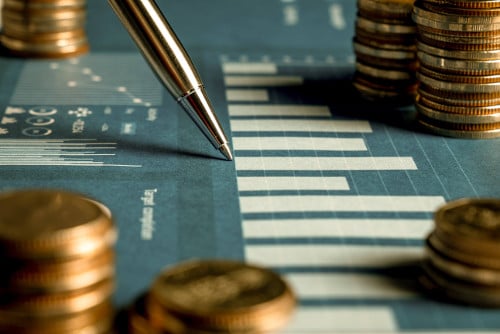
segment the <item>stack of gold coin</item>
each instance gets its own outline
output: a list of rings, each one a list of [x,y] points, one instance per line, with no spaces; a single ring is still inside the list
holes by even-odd
[[[371,100],[396,102],[406,104],[413,104],[417,87],[416,71],[418,64],[416,56],[416,28],[411,16],[413,5],[413,0],[357,0],[357,7],[358,11],[355,26],[355,36],[353,42],[354,50],[356,57],[356,71],[354,77],[354,85],[361,95]]]
[[[413,16],[418,28],[418,58],[420,62],[418,73],[420,84],[416,105],[420,124],[432,132],[446,136],[464,138],[493,138],[500,137],[500,2],[487,0],[417,0],[414,7]]]
[[[2,32],[0,36],[0,43],[7,51],[16,56],[29,57],[52,58],[75,56],[87,52],[89,47],[85,30],[86,14],[86,0],[4,0],[2,11]]]
[[[136,301],[129,310],[128,321],[129,332],[133,334],[154,333],[187,334],[235,333],[272,333],[282,328],[290,318],[296,304],[294,295],[290,287],[278,274],[264,268],[235,261],[219,260],[199,260],[184,263],[163,271],[155,280],[147,293]]]
[[[101,204],[78,194],[52,190],[22,190],[0,194],[0,263],[2,267],[0,290],[0,333],[26,334],[31,333],[106,333],[112,328],[114,314],[111,299],[115,284],[114,255],[113,248],[117,235],[109,210]]]
[[[445,298],[459,302],[484,307],[500,307],[500,199],[463,199],[446,204],[436,212],[436,228],[428,237],[426,247],[428,256],[424,264],[424,270],[425,274],[422,278],[422,282],[425,287]]]

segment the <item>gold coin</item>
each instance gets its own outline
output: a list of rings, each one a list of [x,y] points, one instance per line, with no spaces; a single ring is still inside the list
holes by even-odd
[[[436,124],[428,119],[424,119],[421,117],[417,117],[417,121],[422,130],[427,131],[430,133],[444,136],[449,137],[467,139],[487,139],[500,138],[500,129],[484,130],[469,130],[457,129],[441,124]]]
[[[415,105],[417,111],[428,118],[440,121],[452,123],[473,124],[483,124],[500,123],[500,111],[494,114],[484,115],[472,115],[469,113],[452,113],[434,109],[423,103],[422,99],[417,96],[417,99]]]
[[[481,94],[485,94],[498,95],[500,98],[500,81],[497,76],[492,76],[492,82],[487,82],[475,83],[443,81],[439,79],[436,79],[425,74],[421,71],[417,71],[417,77],[420,81],[422,83],[440,90],[452,92],[456,93]],[[485,76],[484,81],[488,80]]]
[[[363,54],[368,56],[386,59],[399,60],[412,61],[416,60],[416,52],[413,50],[405,50],[383,49],[364,44],[360,44],[356,39],[353,43],[355,54]]]
[[[430,11],[463,16],[496,16],[500,15],[500,5],[495,7],[489,8],[485,8],[481,9],[458,7],[447,5],[433,3],[433,1],[425,0],[427,1],[419,1],[419,4]]]
[[[360,14],[364,16],[369,18],[374,19],[378,18],[383,20],[385,19],[394,21],[405,22],[411,22],[411,14],[413,6],[413,0],[357,0],[357,8]]]
[[[422,52],[416,52],[421,65],[444,73],[472,76],[485,76],[489,75],[500,74],[500,59],[482,60],[473,60],[453,59],[436,56]]]
[[[434,21],[450,25],[454,29],[442,29],[445,30],[452,30],[467,31],[470,29],[471,31],[486,30],[498,30],[498,24],[500,24],[500,17],[496,15],[475,15],[470,11],[455,11],[453,14],[446,11],[440,11],[441,7],[431,7],[423,6],[424,1],[416,1],[414,4],[413,11],[414,17],[426,19],[424,20]],[[485,27],[487,29],[473,29],[474,26]],[[465,29],[459,29],[459,27],[465,27]]]
[[[366,31],[371,32],[375,34],[379,33],[400,34],[404,34],[413,35],[417,33],[417,29],[414,25],[409,23],[407,24],[395,24],[383,23],[375,22],[365,18],[358,16],[356,20],[356,25]]]
[[[428,243],[432,245],[433,248],[444,254],[448,257],[458,262],[472,266],[496,270],[500,270],[500,259],[494,255],[484,255],[478,252],[474,253],[469,251],[472,247],[451,241],[434,231],[428,236]]]
[[[500,287],[494,287],[477,284],[473,284],[460,280],[448,275],[437,268],[433,264],[428,261],[424,261],[423,266],[427,281],[423,285],[428,289],[433,289],[448,299],[457,302],[482,307],[500,307]]]
[[[258,332],[265,332],[274,331],[282,327],[288,320],[295,306],[295,297],[289,285],[277,274],[267,269],[235,261],[221,260],[200,260],[185,263],[163,271],[154,282],[151,288],[148,309],[164,309],[163,313],[179,319],[189,330],[198,331]],[[156,324],[166,320],[160,318],[151,319]],[[152,315],[158,317],[159,312],[155,311]]]
[[[443,231],[465,237],[469,239],[498,246],[500,252],[500,199],[472,199],[462,199],[450,202],[439,208],[435,215],[436,226]],[[499,258],[500,260],[500,253],[498,253]]]
[[[13,192],[4,193],[0,195],[0,248],[2,255],[10,257],[20,257],[37,258],[49,256],[56,257],[71,255],[86,254],[114,243],[116,239],[116,233],[109,210],[99,203],[77,194],[55,190],[22,190]]]
[[[427,0],[425,1],[439,5],[453,6],[461,8],[470,9],[485,9],[496,8],[500,7],[500,2],[497,0]]]
[[[448,94],[442,91],[434,90],[430,87],[424,85],[420,85],[418,91],[419,94],[427,100],[429,100],[439,104],[448,106],[449,108],[462,107],[468,108],[471,111],[479,111],[483,108],[490,108],[494,109],[500,105],[500,97],[491,97],[485,94],[481,95],[472,96],[457,94]],[[479,115],[482,113],[476,113]]]
[[[419,89],[416,102],[422,105],[435,111],[440,112],[452,114],[470,116],[474,116],[478,119],[484,118],[485,119],[489,119],[489,122],[496,122],[500,121],[500,104],[492,105],[478,105],[474,106],[466,105],[460,105],[457,101],[457,105],[448,104],[442,100],[429,98],[428,96],[424,95],[422,91]]]
[[[442,253],[437,249],[433,247],[432,243],[427,242],[425,249],[429,260],[436,268],[445,273],[458,279],[472,283],[475,283],[485,285],[491,285],[500,287],[500,270],[496,270],[474,266],[456,261],[455,259],[449,258],[446,254]]]

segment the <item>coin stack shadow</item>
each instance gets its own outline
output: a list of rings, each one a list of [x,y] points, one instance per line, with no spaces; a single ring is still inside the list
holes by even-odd
[[[463,199],[448,203],[438,210],[435,217],[436,226],[427,239],[426,245],[427,257],[424,263],[424,274],[421,278],[422,285],[434,296],[461,303],[483,307],[500,307],[500,199]]]
[[[0,279],[0,333],[32,334],[51,333],[77,334],[82,333],[107,333],[113,328],[114,312],[111,299],[115,284],[114,246],[117,235],[109,210],[99,203],[76,194],[49,190],[24,190],[0,195],[0,261],[2,268]]]
[[[416,28],[411,16],[413,5],[413,0],[357,0],[357,16],[355,26],[355,34],[353,45],[356,58],[356,69],[353,81],[354,85],[360,94],[369,100],[393,102],[400,104],[413,104],[417,88],[416,69],[418,65],[416,54]]]
[[[41,58],[60,58],[74,56],[85,53],[90,49],[85,29],[86,17],[86,0],[4,0],[2,11],[2,32],[0,36],[0,44],[7,52],[15,56]]]
[[[446,136],[464,138],[493,138],[500,137],[500,2],[492,1],[463,0],[442,2],[434,0],[417,0],[414,6],[413,16],[418,28],[418,38],[417,47],[420,66],[417,74],[420,82],[416,104],[419,123],[426,129],[434,133]]]
[[[127,320],[129,334],[151,334],[155,333],[186,334],[235,333],[257,334],[272,333],[284,327],[291,316],[296,304],[295,297],[289,285],[277,274],[265,268],[229,260],[197,260],[179,264],[160,273],[151,286],[148,292],[137,300],[128,310]]]

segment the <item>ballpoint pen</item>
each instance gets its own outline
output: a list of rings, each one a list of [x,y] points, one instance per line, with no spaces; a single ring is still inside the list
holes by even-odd
[[[207,95],[199,75],[186,51],[154,0],[108,0],[111,6],[141,51],[143,55],[161,82],[189,115],[204,134],[211,142],[228,160],[232,160],[232,156],[228,141],[214,111],[213,107]]]

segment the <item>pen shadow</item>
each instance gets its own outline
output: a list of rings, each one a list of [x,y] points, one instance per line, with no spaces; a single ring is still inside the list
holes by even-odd
[[[168,157],[177,158],[181,157],[188,158],[206,159],[225,160],[221,157],[216,155],[216,150],[214,155],[207,154],[209,153],[199,152],[194,150],[174,148],[165,143],[166,144],[161,143],[141,142],[136,142],[128,140],[124,140],[120,139],[120,147],[128,151],[139,152],[142,154],[153,155],[160,155],[164,157]]]

